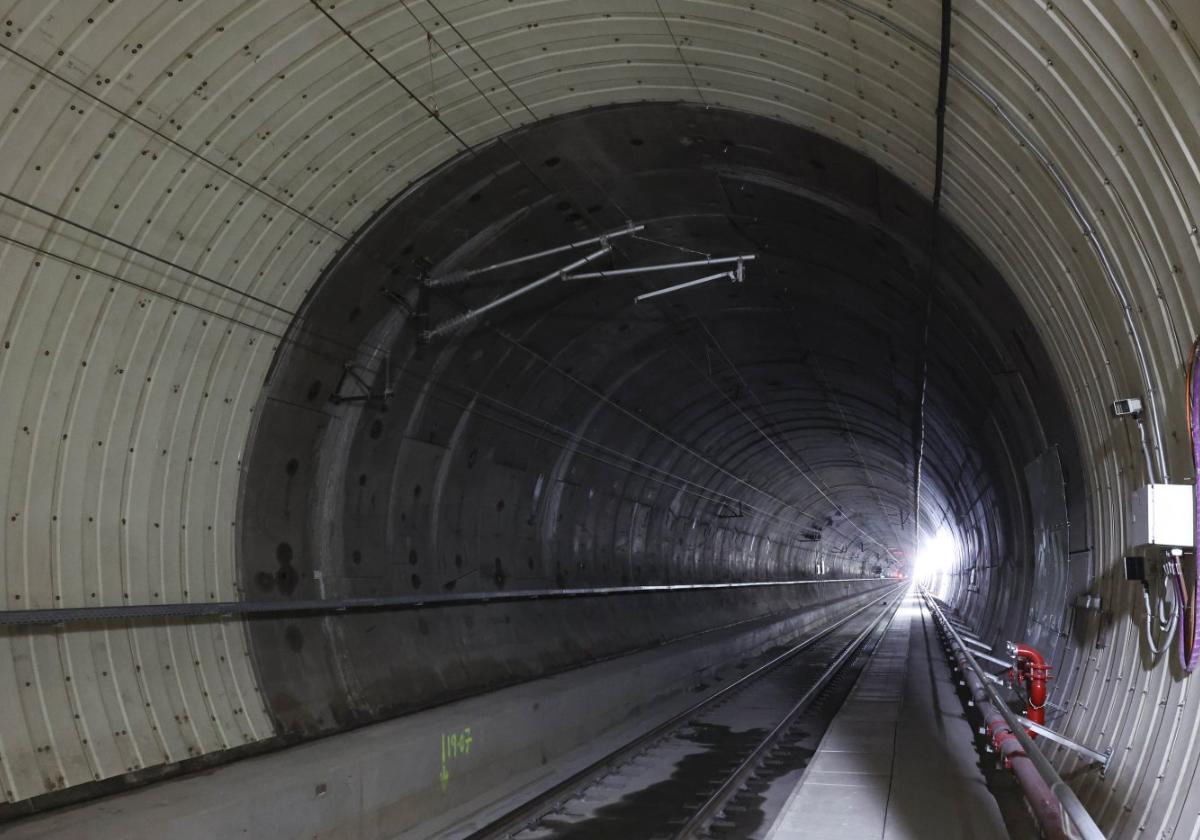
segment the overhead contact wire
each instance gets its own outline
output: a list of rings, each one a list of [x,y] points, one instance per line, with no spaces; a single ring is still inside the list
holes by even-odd
[[[231,285],[117,238],[105,234],[93,228],[0,190],[0,198],[74,228],[174,269],[233,294],[292,317],[296,316],[297,312],[271,302],[250,292],[239,289]]]
[[[461,395],[465,402],[458,402],[442,397],[434,397],[464,410],[473,398],[479,398],[520,420],[555,433],[574,445],[582,443],[601,452],[610,453],[613,458],[622,459],[645,469],[645,474],[624,464],[612,461],[591,452],[576,448],[580,455],[601,462],[641,479],[652,481],[710,502],[739,504],[744,508],[785,525],[787,520],[777,514],[743,501],[718,489],[697,482],[560,426],[495,397],[442,382],[411,371],[402,370],[400,375],[413,377],[434,387]],[[473,409],[472,413],[486,421],[496,423],[519,433],[528,435],[563,449],[567,448],[563,443],[537,434],[529,429],[514,425],[500,418]],[[675,485],[648,473],[658,473],[681,483]],[[801,532],[791,529],[785,533],[793,537],[804,537]],[[686,485],[700,489],[691,490]]]
[[[890,555],[892,550],[857,524],[809,474],[788,452],[754,421],[746,411],[722,391],[722,395],[747,421],[831,506],[838,514],[867,540],[878,546]],[[700,317],[696,314],[695,319],[713,345],[725,360],[761,412],[766,416],[766,410],[761,401],[754,392],[731,359]]]
[[[672,437],[613,401],[605,395],[562,370],[528,346],[501,330],[493,328],[495,334],[524,351],[548,367],[554,370],[579,387],[583,388],[608,405],[644,426],[693,457],[697,458],[740,484],[781,505],[805,514],[783,500],[753,485],[715,462],[710,460],[682,442]],[[315,0],[310,0],[334,25],[398,85],[413,98],[417,100],[430,115],[435,118],[467,148],[474,150],[470,147],[442,121],[440,116],[431,110],[393,73],[355,38],[346,27],[339,22]],[[511,122],[449,53],[427,26],[418,18],[406,2],[405,8],[426,35],[443,53],[475,89],[477,93],[496,113],[506,124],[511,126]],[[537,118],[532,110],[501,77],[492,66],[449,20],[435,8],[434,11],[447,22],[455,33],[481,61],[495,77],[499,79],[531,116]],[[502,140],[518,162],[551,194],[555,192],[527,162],[502,138]],[[609,203],[628,220],[628,216],[614,199],[597,184],[597,188]],[[596,225],[589,220],[589,224]],[[670,28],[667,23],[668,33]]]
[[[368,49],[344,26],[316,0],[310,0],[311,5],[315,8],[326,18],[353,44],[375,65],[383,72],[414,101],[432,118],[454,138],[464,149],[473,155],[477,153],[474,147],[468,143],[452,128],[445,121],[436,110],[432,109],[410,88],[394,73]]]

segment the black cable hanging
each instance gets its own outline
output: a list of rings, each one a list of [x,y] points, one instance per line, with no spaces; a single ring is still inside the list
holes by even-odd
[[[917,436],[914,465],[913,548],[915,560],[920,538],[920,511],[925,440],[926,405],[929,365],[929,339],[933,304],[937,283],[938,236],[940,225],[940,207],[943,189],[945,122],[951,42],[952,0],[942,0],[938,93],[936,112],[935,166],[928,265],[928,281],[921,351],[921,369],[917,421]]]

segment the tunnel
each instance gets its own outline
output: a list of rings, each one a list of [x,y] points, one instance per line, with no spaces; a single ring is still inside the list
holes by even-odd
[[[586,0],[11,0],[4,13],[0,252],[0,475],[5,508],[0,645],[0,836],[31,837],[1176,837],[1200,832],[1196,616],[1195,495],[1200,375],[1193,375],[1200,246],[1191,202],[1200,202],[1200,17],[1183,2],[919,0]]]

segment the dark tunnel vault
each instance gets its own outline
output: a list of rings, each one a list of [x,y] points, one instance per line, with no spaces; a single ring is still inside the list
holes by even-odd
[[[904,566],[913,553],[912,503],[917,404],[927,294],[928,203],[869,159],[806,130],[742,113],[679,105],[639,105],[589,111],[523,128],[447,165],[391,203],[325,271],[276,358],[243,463],[239,561],[244,592],[258,600],[493,590],[862,577]],[[629,596],[415,612],[376,613],[250,622],[250,641],[269,708],[286,731],[309,735],[379,718],[718,626],[808,607],[812,596],[787,587]],[[1036,333],[999,275],[960,234],[950,229],[942,239],[930,327],[922,533],[948,526],[965,550],[966,561],[949,580],[949,594],[993,627],[1024,634],[1034,589],[1033,538],[1023,469],[1041,453],[1059,447],[1071,519],[1083,524],[1079,453],[1055,375]],[[697,273],[552,283],[450,336],[421,347],[417,332],[567,261],[557,257],[471,285],[421,292],[418,277],[503,260],[619,227],[629,220],[647,224],[643,239],[621,239],[608,266],[690,259],[689,253],[757,253],[744,285],[712,284],[634,305],[634,295]],[[330,401],[341,394],[394,391],[387,403]],[[1062,633],[1036,639],[1062,654]]]

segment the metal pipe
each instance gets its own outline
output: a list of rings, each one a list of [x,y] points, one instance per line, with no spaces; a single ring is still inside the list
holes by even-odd
[[[1005,762],[1005,766],[1015,774],[1026,798],[1045,836],[1053,840],[1064,840],[1068,836],[1064,829],[1059,806],[1048,784],[1038,773],[1029,758],[1023,751],[1012,727],[989,699],[983,681],[970,667],[965,655],[965,646],[952,651],[952,656],[965,681],[975,703],[984,719],[987,734]]]
[[[567,272],[593,261],[612,251],[611,246],[606,244],[595,251],[520,288],[499,297],[486,304],[453,317],[426,332],[423,337],[430,339],[449,331],[541,286],[563,275]]]
[[[1007,670],[1011,670],[1013,666],[1013,661],[993,656],[989,653],[981,651],[972,651],[973,655],[977,658],[990,662],[994,664],[1003,666]]]
[[[1030,722],[1028,728],[1034,731],[1033,732],[1083,755],[1100,765],[1101,771],[1101,776],[1104,776],[1112,756],[1112,748],[1104,752],[1093,749],[1068,738],[1044,725]]]
[[[639,303],[645,300],[649,299],[683,289],[707,283],[722,278],[736,279],[734,272],[720,272],[708,276],[678,284],[635,297],[635,303]]]
[[[1147,479],[1147,483],[1154,484],[1157,480],[1146,435],[1145,427],[1141,418],[1141,411],[1134,413],[1134,418],[1138,429],[1140,441],[1140,446],[1144,457]]]
[[[970,641],[983,644],[983,642],[979,639],[978,635],[965,626],[959,623],[955,623],[954,626],[959,633],[964,636]]]
[[[606,242],[611,239],[636,233],[644,230],[645,225],[639,224],[634,226],[631,222],[629,226],[594,237],[576,241],[568,244],[540,251],[523,256],[477,268],[450,272],[425,280],[425,286],[432,288],[446,286],[461,283],[481,274],[531,261],[589,245]]]
[[[696,260],[678,262],[583,273],[563,277],[564,280],[573,280],[594,279],[680,269],[751,261],[757,258],[755,254],[728,257],[708,258]]]
[[[1078,836],[1086,840],[1106,840],[1104,835],[1073,791],[1058,775],[1053,767],[1040,751],[1019,720],[1007,707],[986,680],[986,676],[957,632],[928,593],[922,589],[922,595],[946,637],[950,639],[955,648],[954,655],[978,707],[987,714],[999,715],[989,720],[989,730],[995,742],[998,730],[991,727],[992,722],[1003,729],[1008,747],[998,744],[1018,779],[1047,836],[1054,837],[1067,837],[1062,821],[1064,812]],[[1047,787],[1052,798],[1047,801],[1045,793]],[[1036,775],[1029,772],[1029,764],[1036,770]]]
[[[1047,685],[1048,673],[1050,669],[1040,652],[1028,645],[1009,642],[1008,651],[1016,658],[1015,672],[1017,678],[1025,681],[1028,694],[1026,705],[1026,716],[1031,722],[1045,725],[1045,707],[1047,699]]]
[[[975,648],[986,652],[990,652],[993,646],[986,643],[970,637],[964,637],[964,642],[970,644]]]

